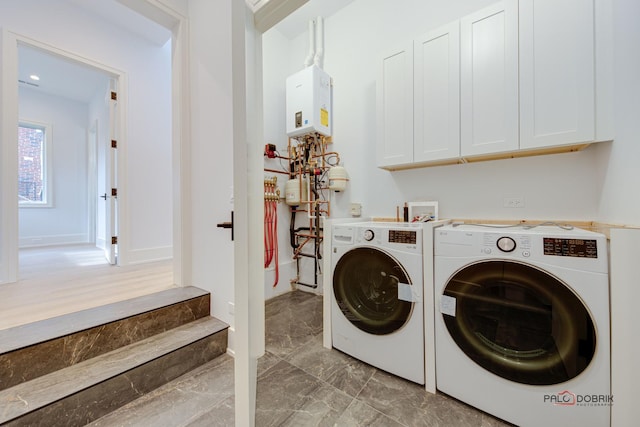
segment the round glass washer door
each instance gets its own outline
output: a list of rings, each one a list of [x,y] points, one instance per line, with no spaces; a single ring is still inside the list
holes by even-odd
[[[552,275],[532,266],[510,261],[495,260],[477,263],[464,267],[450,278],[442,297],[455,299],[455,316],[443,313],[444,322],[452,338],[466,355],[483,368],[501,377],[515,382],[532,385],[549,385],[562,383],[576,377],[587,368],[594,355],[596,347],[596,334],[592,318],[582,302],[566,285]]]
[[[373,248],[362,247],[353,249],[347,252],[340,258],[335,267],[333,277],[333,285],[334,297],[340,310],[351,323],[363,331],[377,335],[384,335],[392,333],[402,328],[410,318],[413,306],[412,302],[398,299],[398,284],[411,284],[409,277],[403,267],[393,258],[384,252]]]

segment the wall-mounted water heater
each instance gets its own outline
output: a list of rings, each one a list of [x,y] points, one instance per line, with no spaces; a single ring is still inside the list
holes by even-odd
[[[318,133],[327,137],[332,135],[332,92],[331,77],[322,69],[314,64],[288,77],[286,81],[286,131],[289,138],[307,134]]]

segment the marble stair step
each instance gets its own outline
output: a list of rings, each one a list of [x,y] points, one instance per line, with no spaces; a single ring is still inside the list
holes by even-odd
[[[0,391],[0,426],[83,426],[193,369],[225,353],[227,346],[227,324],[212,317],[205,317],[152,336],[90,359]]]
[[[89,359],[154,335],[210,315],[210,293],[195,287],[180,287],[77,312],[0,331],[0,391],[21,383]]]

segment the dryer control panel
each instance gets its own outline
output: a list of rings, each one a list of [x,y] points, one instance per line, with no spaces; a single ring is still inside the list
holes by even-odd
[[[553,226],[519,227],[466,224],[462,225],[446,225],[434,230],[434,255],[452,257],[476,257],[480,259],[498,258],[503,259],[518,259],[523,262],[538,262],[587,271],[600,272],[604,273],[608,272],[606,237],[602,234],[576,228],[565,229]]]
[[[544,251],[544,255],[562,256],[588,258],[598,258],[597,245],[597,241],[594,239],[580,239],[558,238],[543,237]]]

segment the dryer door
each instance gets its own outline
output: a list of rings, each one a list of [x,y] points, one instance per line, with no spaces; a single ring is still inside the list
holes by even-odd
[[[391,334],[404,326],[410,318],[413,306],[412,302],[399,299],[399,288],[405,287],[412,284],[402,265],[396,260],[385,252],[374,248],[360,247],[348,251],[339,259],[334,269],[333,280],[334,297],[340,310],[351,323],[360,329],[370,334],[381,335]]]
[[[575,377],[585,370],[594,356],[596,345],[596,335],[593,320],[581,300],[562,282],[548,273],[529,265],[508,261],[482,261],[464,267],[450,278],[441,299],[441,310],[447,328],[452,338],[466,355],[483,368],[503,378],[520,383],[535,385],[548,385],[562,383]]]

